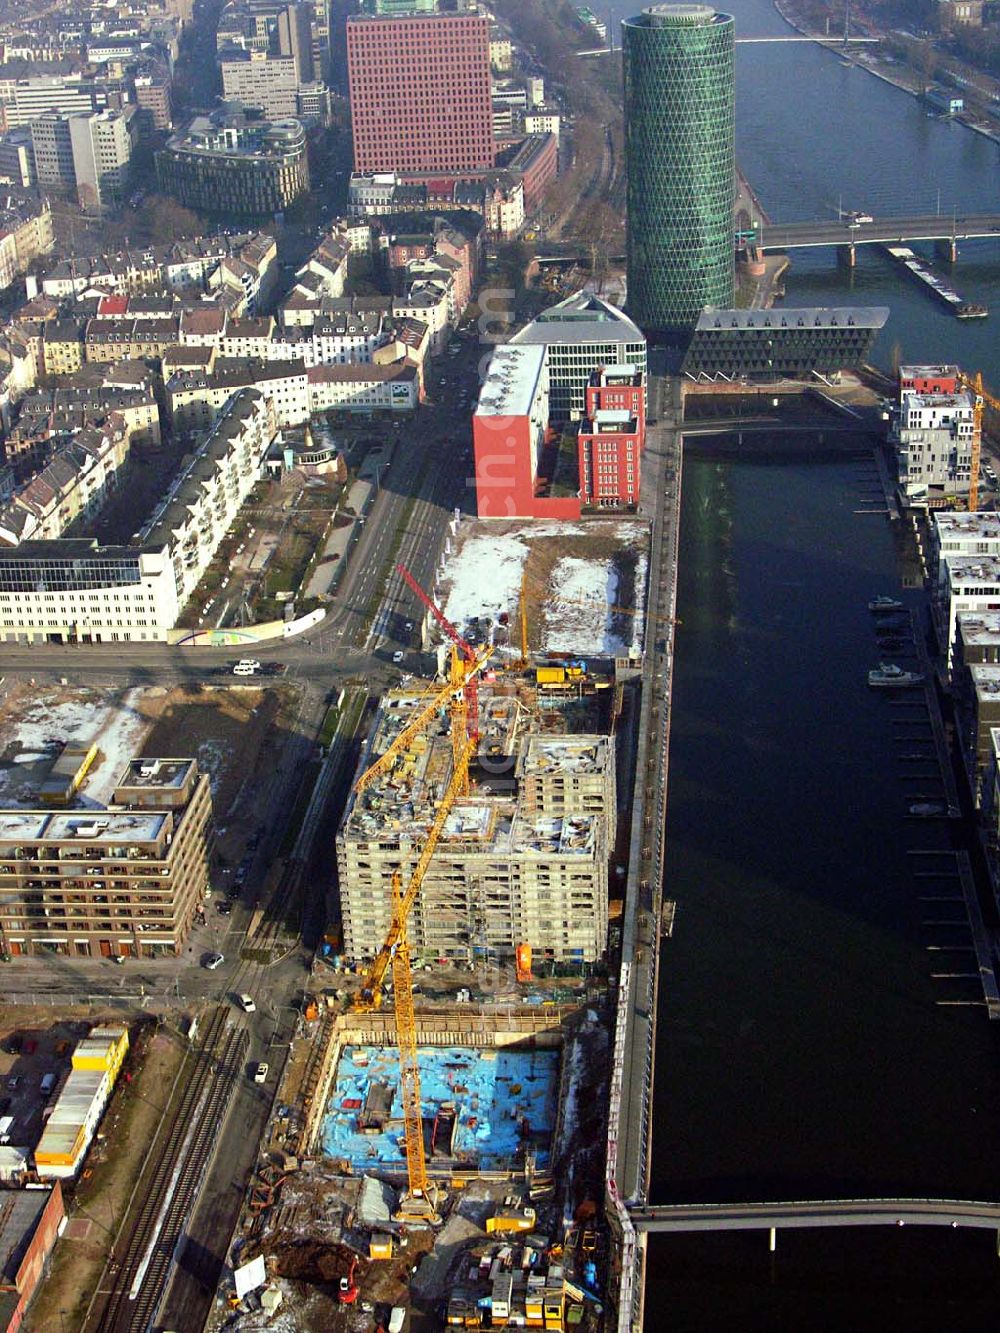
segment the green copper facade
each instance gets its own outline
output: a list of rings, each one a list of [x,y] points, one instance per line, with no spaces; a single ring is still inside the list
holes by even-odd
[[[623,22],[625,145],[627,176],[627,311],[646,333],[692,330],[703,308],[731,308],[734,301],[735,90],[734,18],[701,4],[661,4]]]

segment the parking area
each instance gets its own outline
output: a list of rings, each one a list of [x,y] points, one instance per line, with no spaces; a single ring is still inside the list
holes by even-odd
[[[42,1028],[29,1026],[6,1029],[0,1041],[0,1146],[34,1144],[41,1134],[45,1108],[55,1100],[64,1077],[70,1070],[70,1054],[76,1042],[89,1031],[89,1024],[66,1021]]]

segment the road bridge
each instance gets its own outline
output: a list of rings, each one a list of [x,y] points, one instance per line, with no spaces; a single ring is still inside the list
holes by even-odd
[[[629,1212],[633,1227],[642,1232],[679,1232],[765,1229],[846,1227],[880,1225],[910,1225],[960,1227],[995,1230],[1000,1236],[1000,1203],[948,1199],[882,1198],[745,1203],[702,1203],[632,1207]]]
[[[893,216],[862,222],[837,219],[759,225],[753,230],[734,232],[734,246],[740,247],[747,238],[761,252],[786,251],[801,248],[835,247],[852,251],[860,245],[897,245],[915,242],[935,242],[947,249],[949,258],[954,259],[959,242],[975,239],[1000,239],[1000,212],[981,214],[946,215],[940,214]],[[590,247],[571,242],[561,243],[544,242],[535,253],[536,262],[545,265],[565,265],[590,261]],[[613,263],[626,262],[624,253],[609,253],[606,258]]]
[[[877,244],[897,245],[920,241],[936,241],[952,245],[960,241],[981,238],[1000,238],[1000,212],[979,214],[924,214],[876,218],[868,221],[841,219],[763,225],[756,230],[755,244],[759,250],[768,251],[830,246],[838,247]]]

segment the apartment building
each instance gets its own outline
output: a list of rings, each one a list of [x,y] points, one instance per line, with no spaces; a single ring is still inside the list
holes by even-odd
[[[297,93],[299,84],[295,59],[291,56],[274,56],[262,51],[233,49],[223,52],[219,59],[223,88],[223,98],[227,101],[239,101],[244,107],[257,110],[271,120],[296,116],[298,109]]]
[[[407,932],[414,957],[465,962],[483,954],[509,961],[520,944],[530,944],[536,957],[583,963],[601,958],[607,945],[608,857],[613,844],[616,813],[614,742],[608,735],[540,733],[527,685],[483,685],[480,694],[482,734],[490,753],[490,779],[453,804],[413,907]],[[336,842],[347,955],[356,961],[375,955],[391,922],[391,879],[397,870],[405,882],[415,866],[453,764],[450,737],[435,732],[417,735],[400,753],[391,769],[350,799]],[[421,706],[421,696],[400,690],[384,697],[361,761],[361,772],[380,756]]]
[[[168,412],[175,435],[192,436],[209,427],[217,415],[239,390],[255,389],[272,405],[277,429],[307,422],[310,415],[310,399],[306,366],[302,361],[254,361],[216,356],[211,369],[206,371],[185,369],[175,371],[165,385]]]
[[[313,366],[307,373],[310,412],[314,415],[331,410],[343,410],[367,413],[374,411],[406,412],[415,410],[421,399],[421,386],[419,368],[409,360],[402,360],[387,364],[338,364]]]
[[[197,116],[183,133],[173,136],[155,158],[160,188],[187,207],[227,216],[259,216],[283,211],[309,188],[307,145],[304,129],[298,120],[256,121],[219,112],[211,116]]]
[[[902,390],[889,437],[896,450],[899,491],[905,503],[924,508],[944,506],[969,493],[975,413],[974,394],[967,390],[943,393]]]
[[[33,200],[20,197],[14,194],[0,194],[0,290],[5,289],[20,275],[26,272],[32,262],[53,250],[54,238],[50,206],[47,199]]]
[[[234,394],[194,456],[131,546],[102,546],[93,538],[26,541],[11,550],[0,547],[0,641],[17,643],[154,642],[166,639],[234,518],[261,473],[263,461],[278,431],[272,402],[252,388]]]
[[[241,388],[232,394],[191,463],[171,488],[170,493],[138,535],[137,544],[155,550],[168,549],[173,566],[177,604],[182,608],[202,577],[217,548],[256,481],[261,477],[264,457],[278,432],[277,415],[273,401],[254,388]]]
[[[82,429],[59,444],[54,450],[50,461],[35,475],[17,489],[10,500],[0,508],[0,543],[15,547],[22,542],[59,538],[71,524],[93,517],[117,485],[129,452],[129,439],[123,420],[112,413],[101,428]]]
[[[208,886],[212,837],[211,782],[192,758],[144,758],[130,760],[106,807],[57,812],[41,809],[0,810],[0,950],[9,954],[148,958],[181,954]]]

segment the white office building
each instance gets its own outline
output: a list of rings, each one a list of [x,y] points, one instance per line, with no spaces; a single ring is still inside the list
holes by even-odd
[[[906,391],[901,393],[891,438],[896,448],[900,492],[908,503],[921,507],[941,506],[969,494],[974,426],[974,395],[968,391],[935,394]]]

